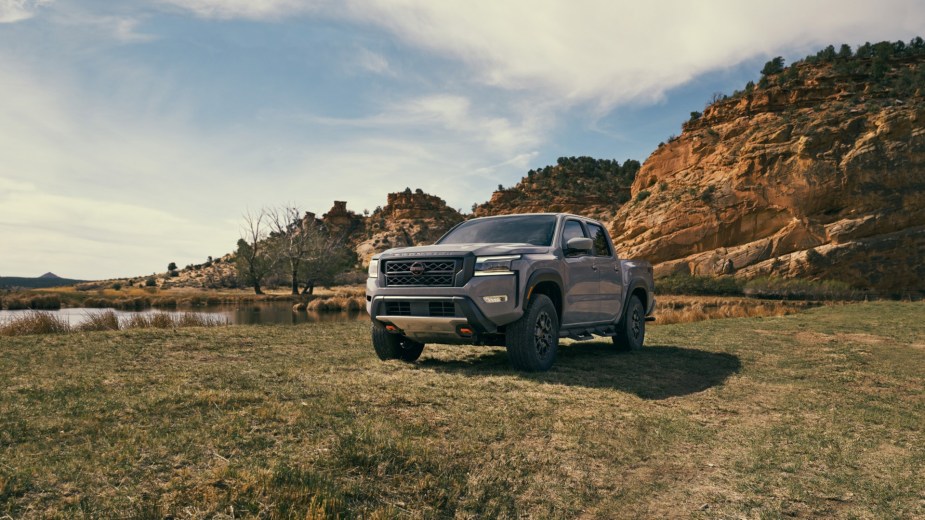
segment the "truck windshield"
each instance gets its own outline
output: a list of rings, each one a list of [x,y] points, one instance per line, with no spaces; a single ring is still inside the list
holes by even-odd
[[[478,219],[471,220],[461,224],[436,243],[441,244],[490,243],[524,243],[539,246],[547,246],[551,245],[555,229],[556,221],[556,215],[517,215],[512,216]]]

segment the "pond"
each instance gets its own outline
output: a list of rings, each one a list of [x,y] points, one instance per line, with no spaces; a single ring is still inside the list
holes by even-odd
[[[292,325],[313,322],[335,322],[365,320],[369,319],[365,311],[353,312],[320,312],[292,311],[292,302],[263,302],[237,305],[224,305],[200,307],[167,311],[156,310],[126,311],[111,309],[85,308],[64,308],[53,311],[44,311],[64,319],[72,326],[79,325],[89,317],[102,312],[110,311],[116,314],[120,320],[132,315],[142,313],[155,313],[166,312],[170,314],[183,314],[187,312],[201,313],[232,324],[259,324]],[[25,313],[34,312],[29,310],[0,310],[0,323]]]

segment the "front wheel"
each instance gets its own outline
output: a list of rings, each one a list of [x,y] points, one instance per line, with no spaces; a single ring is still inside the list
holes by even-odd
[[[638,296],[630,296],[623,318],[617,327],[617,333],[612,339],[618,350],[637,350],[643,347],[645,332],[645,309]]]
[[[559,332],[559,324],[556,309],[552,302],[546,295],[536,294],[531,297],[521,318],[507,327],[505,336],[506,346],[510,361],[515,368],[527,371],[544,371],[549,369],[555,360],[558,348]]]
[[[375,351],[380,360],[384,360],[399,359],[408,362],[413,362],[419,358],[424,348],[424,344],[416,342],[397,334],[393,334],[386,331],[384,327],[373,324],[371,332],[372,340]]]

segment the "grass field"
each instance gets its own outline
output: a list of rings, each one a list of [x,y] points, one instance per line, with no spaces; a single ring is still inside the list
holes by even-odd
[[[554,370],[539,375],[513,372],[502,349],[429,345],[418,364],[381,363],[373,356],[366,323],[313,324],[290,327],[233,327],[119,331],[0,338],[0,517],[220,517],[318,518],[465,517],[604,518],[641,517],[746,518],[811,517],[858,518],[925,518],[925,303],[878,303],[823,307],[784,317],[733,319],[651,327],[644,351],[620,355],[605,341],[564,344]]]

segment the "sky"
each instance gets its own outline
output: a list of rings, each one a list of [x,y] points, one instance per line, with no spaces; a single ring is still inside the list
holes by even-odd
[[[359,213],[385,204],[386,194],[409,187],[435,194],[463,212],[488,199],[497,185],[512,186],[530,169],[552,164],[563,155],[642,161],[716,92],[729,93],[758,78],[764,62],[777,55],[791,62],[830,44],[910,39],[925,32],[925,4],[919,0],[870,0],[745,2],[740,1],[498,0],[0,0],[0,276],[37,276],[49,271],[68,278],[103,279],[164,272],[168,263],[199,263],[234,250],[245,211],[287,204],[322,214],[338,199]]]

